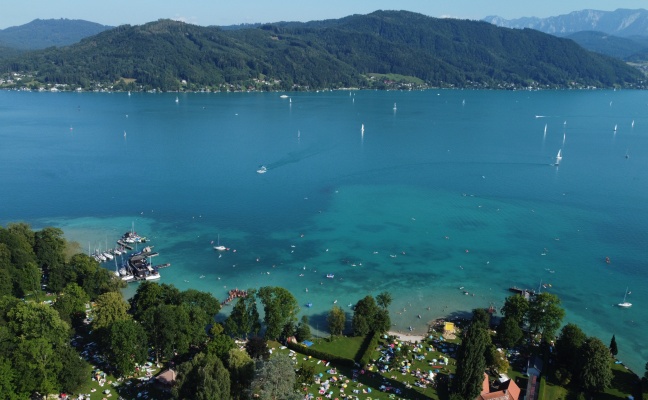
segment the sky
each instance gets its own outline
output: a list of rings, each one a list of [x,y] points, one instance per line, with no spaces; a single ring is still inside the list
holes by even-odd
[[[544,0],[540,1],[518,0],[330,0],[323,1],[309,0],[117,0],[22,0],[6,3],[0,12],[0,29],[24,24],[36,19],[80,19],[107,25],[116,26],[125,24],[136,25],[167,18],[179,20],[198,25],[230,25],[246,23],[289,21],[306,21],[339,18],[354,14],[367,14],[376,10],[406,10],[434,17],[448,17],[464,19],[481,19],[490,15],[497,15],[508,19],[533,16],[540,17],[554,16],[584,9],[593,9],[609,11],[619,8],[635,9],[648,7],[646,0]]]

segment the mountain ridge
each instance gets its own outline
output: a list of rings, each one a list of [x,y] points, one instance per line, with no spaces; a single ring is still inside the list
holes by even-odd
[[[79,42],[82,39],[112,28],[111,26],[107,26],[84,20],[60,18],[61,19],[36,19],[28,23],[22,25],[10,27],[0,30],[0,41],[4,46],[14,48],[18,50],[30,50],[41,49],[53,46],[64,46]]]
[[[529,29],[519,30],[500,28],[486,22],[435,18],[406,11],[379,11],[364,15],[353,15],[338,19],[306,22],[278,22],[251,28],[225,30],[215,27],[203,27],[170,20],[162,20],[134,26],[125,25],[87,37],[70,46],[34,51],[0,63],[0,68],[34,75],[35,85],[62,84],[88,88],[99,82],[118,89],[139,90],[302,90],[349,87],[388,88],[384,80],[374,81],[371,74],[391,74],[422,79],[427,86],[493,88],[559,87],[635,87],[642,78],[641,73],[617,60],[585,51],[571,40],[559,38]]]
[[[633,36],[648,36],[648,9],[626,9],[620,8],[613,11],[605,11],[590,9],[576,11],[566,14],[544,18],[532,17],[525,17],[508,20],[498,16],[487,16],[481,20],[502,27],[519,29],[530,28],[554,35],[563,36],[583,31],[598,31],[622,37]]]

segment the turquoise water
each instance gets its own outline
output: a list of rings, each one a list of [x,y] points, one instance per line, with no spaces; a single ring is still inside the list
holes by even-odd
[[[0,92],[0,186],[1,224],[22,219],[36,228],[55,224],[85,249],[109,246],[134,223],[136,231],[151,238],[160,262],[173,263],[163,271],[161,282],[209,291],[222,299],[228,289],[277,285],[289,288],[298,299],[315,328],[324,331],[326,312],[336,303],[344,308],[368,294],[389,290],[395,298],[391,311],[395,329],[423,332],[426,322],[438,317],[502,303],[512,285],[537,289],[541,283],[562,299],[568,319],[607,343],[615,333],[622,360],[640,372],[648,359],[643,340],[648,313],[647,261],[648,225],[648,97],[641,91],[575,91],[513,92],[443,90],[419,92],[331,92],[295,94],[284,100],[277,94],[180,94],[178,104],[174,94],[103,94]],[[627,286],[632,309],[617,308]],[[232,250],[219,256],[211,247],[218,240]],[[551,166],[560,147],[564,156],[560,167]],[[268,166],[267,174],[255,173],[261,164]]]

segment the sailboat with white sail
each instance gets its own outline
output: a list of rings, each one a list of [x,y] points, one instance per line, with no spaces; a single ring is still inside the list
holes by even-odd
[[[562,160],[562,149],[559,149],[559,150],[555,159],[554,166],[559,166],[559,165]]]
[[[218,234],[217,241],[217,245],[213,247],[215,249],[213,250],[221,251],[225,251],[228,249],[225,246],[221,245],[220,244],[219,236]]]
[[[628,308],[632,306],[632,303],[626,301],[626,297],[628,293],[628,288],[626,288],[626,290],[624,294],[623,302],[618,304],[618,306],[624,308]]]

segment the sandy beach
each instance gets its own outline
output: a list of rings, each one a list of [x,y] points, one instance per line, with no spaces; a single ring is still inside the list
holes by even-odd
[[[409,342],[420,342],[422,341],[427,337],[423,335],[409,334],[400,333],[392,331],[388,331],[388,335],[397,337],[400,341]]]

